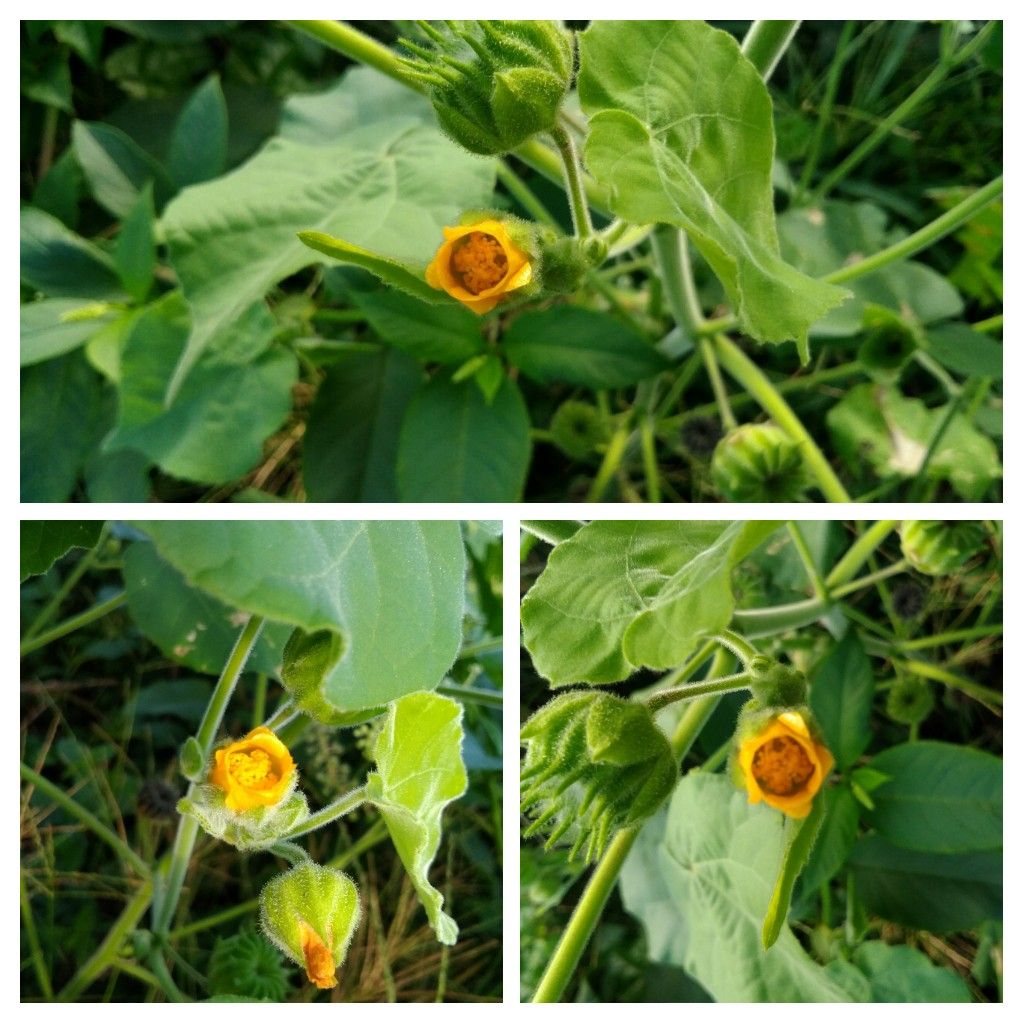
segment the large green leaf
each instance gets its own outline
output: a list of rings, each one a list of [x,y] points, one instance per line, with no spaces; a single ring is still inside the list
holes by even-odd
[[[960,854],[921,853],[894,846],[879,836],[867,836],[858,841],[848,860],[854,872],[857,896],[872,913],[905,926],[939,932],[949,932],[971,929],[985,920],[1002,920],[1002,851],[984,851]]]
[[[824,733],[827,745],[835,757],[838,769],[842,771],[851,767],[865,750],[871,738],[870,717],[874,695],[874,677],[871,665],[855,631],[850,628],[841,641],[835,645],[814,671],[811,695],[811,704]]]
[[[349,354],[326,371],[311,409],[303,444],[303,482],[310,501],[366,501],[393,502],[398,500],[395,472],[401,424],[407,405],[421,384],[424,373],[419,364],[399,351]]]
[[[567,383],[596,389],[622,387],[636,384],[668,368],[669,363],[643,336],[610,315],[574,307],[562,306],[524,314],[515,320],[502,339],[502,347],[509,361],[527,376],[542,383]]]
[[[248,472],[260,460],[263,440],[279,427],[291,407],[291,390],[298,373],[295,357],[282,348],[268,350],[276,325],[262,302],[241,313],[237,322],[223,327],[168,408],[165,404],[166,387],[189,338],[188,310],[180,294],[174,291],[152,305],[132,326],[120,358],[119,413],[115,430],[105,443],[107,450],[132,449],[142,452],[168,473],[179,478],[206,483],[228,482]]]
[[[932,437],[949,412],[948,407],[928,408],[921,400],[904,397],[897,389],[862,383],[853,388],[827,413],[826,420],[838,453],[851,467],[867,463],[879,477],[919,477]],[[946,481],[964,501],[980,501],[1002,473],[998,452],[992,441],[976,429],[964,415],[956,413],[948,424],[925,470],[926,479]]]
[[[868,821],[889,841],[903,848],[938,853],[954,853],[997,848],[1002,846],[1003,770],[1002,760],[988,753],[954,744],[931,741],[920,741],[889,748],[871,760],[871,768],[890,778],[871,793],[875,808],[868,812]]]
[[[453,662],[461,641],[464,598],[464,552],[458,523],[451,521],[309,522],[311,521],[243,521],[229,522],[145,522],[140,527],[151,536],[161,556],[183,574],[187,582],[211,594],[235,610],[251,612],[313,632],[327,629],[341,635],[343,653],[323,683],[322,695],[339,711],[355,711],[380,705],[410,692],[433,689]]]
[[[494,186],[494,162],[469,155],[432,127],[404,116],[357,126],[329,145],[297,143],[283,138],[274,139],[243,166],[216,180],[185,190],[167,209],[163,223],[173,265],[193,312],[194,332],[175,379],[176,388],[221,324],[229,322],[277,282],[319,259],[297,236],[301,230],[337,236],[345,242],[403,264],[424,268],[442,239],[441,227],[454,222],[464,209],[485,206]]]
[[[131,618],[138,628],[169,657],[194,670],[215,675],[221,672],[248,615],[188,583],[182,575],[158,554],[153,544],[144,541],[131,544],[125,552],[123,574]],[[279,623],[268,623],[261,633],[247,663],[249,669],[278,677],[284,646],[292,630],[291,626]]]
[[[73,232],[53,216],[40,210],[27,207],[20,211],[20,268],[21,280],[43,294],[52,297],[107,299],[122,299],[124,294],[111,257],[102,250]]]
[[[936,966],[922,951],[906,946],[891,946],[879,940],[863,943],[854,951],[852,963],[863,972],[870,982],[873,1002],[892,1002],[896,1003],[921,1002],[963,1003],[972,1002],[971,993],[963,979],[952,970]]]
[[[735,38],[700,21],[595,22],[581,37],[579,93],[583,108],[591,117],[584,158],[595,178],[611,190],[611,207],[618,216],[635,223],[667,223],[685,230],[722,282],[745,331],[762,342],[794,340],[804,353],[808,328],[849,293],[810,278],[784,262],[779,254],[771,180],[774,146],[771,100],[760,75],[743,55]]]
[[[930,354],[948,369],[971,378],[988,377],[1001,381],[1003,373],[1003,346],[988,336],[964,324],[944,324],[927,331],[927,348]]]
[[[96,544],[103,526],[103,521],[79,521],[75,520],[41,521],[34,520],[21,522],[20,545],[20,577],[23,582],[28,576],[44,573],[60,558],[74,547],[91,548]]]
[[[505,378],[489,403],[473,381],[455,383],[440,374],[420,389],[408,405],[400,436],[397,469],[398,490],[402,501],[517,501],[521,496],[530,456],[529,420],[525,402],[516,384]]]
[[[702,638],[728,626],[734,606],[729,570],[778,526],[773,522],[625,521],[594,521],[586,525],[551,551],[546,568],[520,605],[524,641],[538,671],[556,687],[579,682],[603,684],[620,681],[641,667],[665,669],[681,664]]]
[[[421,900],[439,941],[450,946],[458,940],[458,925],[442,908],[443,895],[429,883],[428,871],[441,843],[441,815],[447,804],[463,795],[468,781],[461,753],[463,737],[461,706],[453,700],[431,693],[413,693],[394,702],[374,746],[374,760],[378,769],[367,777],[367,798],[377,806],[385,820],[393,842]]]
[[[783,926],[779,939],[767,952],[761,949],[762,920],[771,897],[783,849],[783,816],[761,804],[754,806],[722,776],[691,772],[679,783],[666,813],[653,818],[645,827],[625,863],[620,882],[625,907],[644,923],[650,959],[682,966],[719,1002],[849,1002],[857,990],[813,961],[787,926]]]

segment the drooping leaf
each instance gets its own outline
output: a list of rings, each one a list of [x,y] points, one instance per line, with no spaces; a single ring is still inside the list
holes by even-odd
[[[453,145],[434,127],[403,117],[363,124],[327,145],[300,143],[277,137],[233,173],[184,191],[168,208],[163,222],[172,261],[191,308],[195,330],[174,382],[177,388],[220,324],[230,321],[277,282],[318,260],[297,235],[302,231],[336,236],[351,247],[421,271],[441,242],[441,230],[467,208],[485,206],[493,188],[494,162],[473,157]]]
[[[218,76],[213,74],[198,86],[189,98],[178,117],[171,137],[168,158],[168,168],[171,179],[179,189],[215,178],[223,173],[226,165],[228,140],[228,116],[226,104]]]
[[[934,853],[956,853],[1002,847],[1003,787],[1003,765],[1000,759],[986,752],[954,744],[931,741],[920,741],[888,748],[871,760],[871,767],[889,778],[871,793],[874,809],[867,812],[868,820],[883,837],[900,847]]]
[[[62,298],[44,300],[23,304],[20,308],[20,360],[22,366],[32,365],[65,354],[83,345],[113,319],[114,311],[106,304],[87,299]]]
[[[89,298],[98,300],[124,298],[112,258],[99,248],[68,229],[54,217],[40,210],[26,207],[22,209],[20,223],[20,272],[22,281],[49,297]]]
[[[644,925],[650,959],[681,966],[719,1002],[842,1002],[858,998],[845,979],[834,979],[807,954],[789,927],[783,926],[778,940],[767,952],[761,949],[761,923],[772,893],[783,849],[783,816],[763,805],[754,806],[722,776],[691,772],[680,781],[667,810],[647,823],[625,863],[620,882],[624,904]]]
[[[838,453],[851,466],[867,463],[880,478],[919,476],[932,438],[948,412],[946,406],[930,409],[920,400],[908,398],[895,389],[871,384],[861,384],[851,389],[825,416]],[[946,481],[964,501],[979,501],[1002,473],[997,449],[991,440],[976,429],[964,415],[957,412],[949,423],[927,466],[926,477],[931,480]]]
[[[584,157],[592,174],[611,190],[611,207],[617,215],[633,223],[666,223],[684,229],[723,283],[745,332],[765,343],[795,340],[803,353],[809,326],[845,299],[847,291],[811,279],[783,261],[778,249],[771,180],[774,146],[771,101],[763,81],[731,35],[698,21],[596,21],[581,37],[580,99],[591,124]]]
[[[562,306],[524,314],[516,319],[502,337],[502,348],[509,361],[531,379],[544,383],[566,383],[596,389],[630,386],[666,370],[670,364],[645,338],[610,315],[569,306]]]
[[[452,946],[458,939],[458,925],[442,908],[444,896],[430,884],[428,873],[441,841],[441,816],[446,805],[464,794],[468,782],[461,751],[463,737],[461,705],[447,698],[433,693],[412,693],[393,703],[373,750],[377,770],[367,777],[367,795],[383,815],[394,844],[425,909],[439,941]]]
[[[106,442],[106,450],[133,449],[145,454],[164,471],[179,478],[213,484],[232,480],[248,472],[261,458],[263,440],[282,424],[291,406],[291,390],[297,375],[296,359],[284,349],[267,349],[275,329],[274,320],[261,302],[242,313],[236,323],[224,326],[169,407],[165,403],[168,383],[189,338],[188,310],[179,292],[173,292],[151,305],[130,328],[120,359],[119,413],[115,430]]]
[[[806,893],[815,892],[837,874],[845,862],[856,840],[859,817],[858,804],[848,784],[828,788],[824,794],[826,807],[821,829],[801,878],[802,891]]]
[[[395,470],[402,419],[409,402],[422,382],[423,370],[415,361],[398,351],[348,354],[336,365],[329,368],[320,384],[311,410],[303,443],[303,479],[309,501],[398,501]]]
[[[538,671],[556,687],[578,682],[617,683],[641,667],[664,669],[681,664],[702,638],[728,626],[734,607],[729,570],[763,541],[778,525],[772,522],[738,523],[686,521],[663,522],[595,521],[586,525],[552,551],[545,569],[520,606],[524,641]]]
[[[86,521],[68,520],[48,521],[26,520],[21,522],[20,543],[20,578],[23,582],[28,576],[44,573],[60,558],[73,548],[91,548],[96,544],[103,526],[103,521]]]
[[[986,920],[1001,920],[1003,904],[1002,883],[1003,859],[1001,850],[954,854],[923,853],[894,846],[880,836],[872,835],[859,839],[848,859],[854,874],[857,895],[871,913],[908,927],[938,932],[950,932],[971,929]]]
[[[398,490],[402,501],[517,501],[521,496],[530,456],[529,419],[524,400],[516,384],[505,378],[490,404],[473,381],[455,383],[440,374],[421,387],[408,406],[400,434],[397,469]]]
[[[465,556],[457,521],[255,521],[229,522],[147,522],[139,525],[154,540],[158,553],[192,584],[237,611],[251,612],[313,632],[328,629],[341,634],[344,653],[322,685],[322,696],[340,711],[351,712],[384,704],[410,692],[433,689],[453,662],[461,642],[464,599]]]
[[[835,757],[838,769],[843,771],[852,766],[866,749],[871,738],[870,717],[874,695],[874,676],[870,662],[855,631],[850,628],[841,641],[835,645],[814,671],[812,679],[811,704],[824,733],[827,745]]]
[[[139,542],[130,544],[125,552],[123,575],[132,621],[162,651],[177,662],[194,670],[214,675],[221,672],[248,615],[188,583],[182,574],[161,557],[152,543]],[[248,669],[278,676],[283,648],[291,632],[291,626],[269,622],[261,632],[247,663]]]

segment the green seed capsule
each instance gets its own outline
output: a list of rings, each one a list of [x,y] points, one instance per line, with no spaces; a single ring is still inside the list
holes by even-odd
[[[985,545],[986,535],[981,523],[965,521],[905,521],[899,529],[902,553],[914,568],[927,575],[934,576],[948,575],[956,571],[981,552]]]
[[[607,434],[598,410],[588,403],[572,400],[563,403],[556,411],[550,424],[552,439],[557,447],[572,458],[581,458],[591,453],[597,446],[607,439]]]
[[[719,492],[729,502],[783,502],[800,500],[811,485],[798,445],[780,428],[772,423],[742,425],[729,432],[716,447],[711,466],[712,481]]]

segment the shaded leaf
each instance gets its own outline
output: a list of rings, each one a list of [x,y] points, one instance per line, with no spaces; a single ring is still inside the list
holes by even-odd
[[[849,628],[841,641],[833,647],[816,668],[812,679],[811,706],[823,730],[827,745],[835,757],[838,769],[844,771],[852,766],[866,749],[871,738],[870,717],[874,695],[874,676],[870,662],[855,631]]]
[[[99,538],[103,525],[103,521],[84,521],[68,520],[48,521],[26,520],[21,522],[20,541],[20,578],[23,582],[29,576],[45,573],[60,558],[73,548],[92,548]]]
[[[171,136],[168,158],[169,175],[175,186],[179,189],[214,178],[223,173],[227,159],[228,131],[228,113],[219,77],[213,73],[194,90],[180,113]]]
[[[21,280],[46,296],[101,299],[118,299],[124,296],[112,259],[99,248],[68,229],[53,216],[32,208],[22,208],[20,223],[20,264]]]

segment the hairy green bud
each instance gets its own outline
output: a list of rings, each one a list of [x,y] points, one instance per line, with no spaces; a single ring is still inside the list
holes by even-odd
[[[981,552],[985,545],[986,535],[981,523],[966,521],[904,521],[899,530],[902,554],[917,571],[932,576],[942,576],[951,574]]]
[[[808,701],[808,682],[806,676],[802,671],[765,656],[757,656],[750,664],[751,681],[750,689],[757,706],[764,708],[770,708],[777,713],[781,709],[802,707]]]
[[[411,76],[426,84],[441,128],[457,143],[472,152],[487,155],[507,153],[537,134],[552,129],[574,72],[572,35],[554,21],[489,21],[448,21],[438,25],[420,21],[419,25],[430,45],[402,39],[402,44],[411,55],[404,63]]]
[[[671,792],[678,778],[678,768],[669,744],[646,705],[632,702],[611,694],[585,690],[566,693],[545,704],[523,727],[520,738],[526,749],[521,771],[521,802],[523,813],[534,819],[525,835],[547,832],[546,849],[560,842],[570,845],[569,860],[581,855],[587,864],[600,856],[614,832],[633,825],[652,815]]]
[[[811,483],[798,446],[777,424],[743,424],[731,431],[717,444],[711,464],[711,476],[715,487],[726,500],[737,502],[784,502],[801,500]]]

